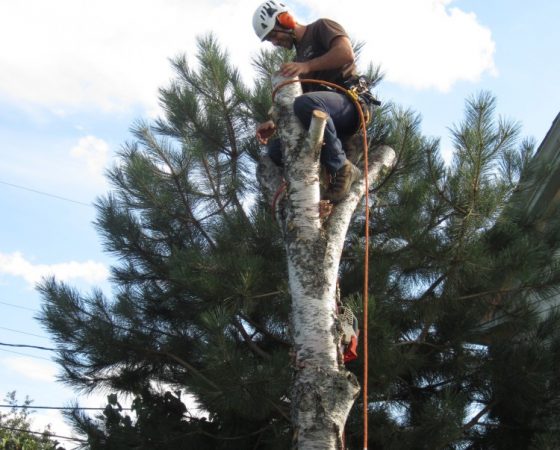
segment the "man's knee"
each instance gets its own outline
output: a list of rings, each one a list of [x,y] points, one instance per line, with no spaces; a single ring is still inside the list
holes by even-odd
[[[320,110],[325,111],[324,107],[317,100],[314,96],[304,94],[298,97],[294,101],[293,108],[295,114],[305,127],[309,127],[311,116],[314,110]]]

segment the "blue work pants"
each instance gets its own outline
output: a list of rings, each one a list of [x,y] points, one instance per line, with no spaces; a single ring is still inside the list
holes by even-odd
[[[342,167],[346,159],[341,141],[349,137],[356,132],[359,120],[359,115],[353,102],[348,96],[342,93],[331,91],[317,91],[304,94],[296,98],[294,102],[294,112],[305,129],[309,128],[313,111],[318,110],[325,112],[328,116],[324,133],[324,144],[321,152],[320,161],[331,175]],[[268,154],[277,165],[282,166],[282,147],[279,139],[272,139],[267,146]]]

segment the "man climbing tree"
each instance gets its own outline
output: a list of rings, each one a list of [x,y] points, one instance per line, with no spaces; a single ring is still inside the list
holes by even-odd
[[[293,349],[295,377],[291,394],[292,423],[294,428],[294,449],[337,449],[343,447],[343,431],[346,419],[359,390],[357,380],[343,365],[340,351],[342,322],[337,312],[336,288],[339,264],[346,233],[353,213],[363,196],[368,194],[368,182],[379,176],[381,169],[391,165],[395,155],[390,147],[380,146],[375,153],[376,159],[370,168],[367,164],[367,142],[363,148],[366,178],[361,180],[359,169],[346,158],[341,140],[355,133],[360,123],[365,140],[365,121],[360,104],[351,95],[352,85],[357,79],[352,46],[343,28],[333,21],[322,19],[306,26],[297,23],[284,4],[270,0],[257,7],[252,23],[258,37],[286,49],[296,48],[296,61],[282,64],[274,80],[276,99],[271,113],[272,119],[257,127],[257,137],[261,143],[267,143],[271,134],[278,129],[279,137],[268,145],[269,160],[263,159],[259,168],[260,181],[271,192],[280,192],[285,185],[287,193],[276,213],[282,229],[287,256],[292,316]],[[329,214],[322,214],[319,175],[319,159],[331,177],[324,198],[336,205]],[[317,81],[320,85],[307,83],[306,79]],[[309,77],[299,83],[298,76]],[[277,169],[283,164],[282,177]]]
[[[296,50],[295,62],[284,63],[280,68],[281,75],[285,77],[297,77],[333,83],[348,87],[358,79],[351,42],[343,28],[337,23],[328,19],[320,19],[308,25],[299,24],[284,4],[275,0],[268,0],[260,5],[256,10],[253,17],[253,26],[256,34],[263,41],[267,41],[278,47]],[[346,196],[352,183],[361,176],[358,168],[347,159],[341,142],[357,131],[359,123],[359,115],[350,97],[323,84],[302,83],[304,94],[295,99],[293,110],[305,129],[309,128],[313,111],[322,111],[328,115],[324,133],[324,145],[321,152],[321,162],[330,176],[330,182],[325,194],[326,198],[336,203]],[[275,121],[270,120],[259,125],[257,129],[257,137],[262,144],[268,144],[268,154],[277,165],[282,165],[281,143],[279,139],[268,140],[276,129]]]
[[[530,305],[555,293],[560,285],[560,213],[552,212],[547,226],[523,215],[528,199],[517,183],[532,155],[533,144],[520,140],[518,126],[495,117],[493,97],[480,94],[468,102],[464,121],[451,129],[456,155],[450,167],[439,158],[439,141],[422,136],[419,115],[396,106],[379,108],[367,129],[372,141],[368,174],[373,177],[383,149],[373,144],[389,142],[399,156],[395,169],[370,188],[378,199],[370,211],[372,241],[365,247],[365,214],[360,206],[345,234],[348,222],[366,189],[362,179],[356,180],[328,217],[319,217],[318,172],[324,117],[314,117],[307,131],[293,112],[293,100],[302,93],[297,82],[283,87],[275,94],[274,120],[284,149],[283,170],[263,156],[254,136],[255,123],[264,121],[271,100],[270,75],[285,56],[282,51],[262,52],[257,60],[260,75],[253,88],[245,86],[227,54],[211,35],[199,39],[194,62],[180,56],[172,62],[177,75],[160,92],[162,115],[158,119],[136,123],[108,177],[114,189],[98,201],[96,225],[107,251],[114,256],[111,293],[83,292],[57,279],[44,280],[39,287],[44,300],[40,320],[56,342],[61,379],[80,392],[112,392],[135,399],[136,416],[128,417],[111,403],[104,418],[85,420],[76,412],[71,419],[92,448],[108,448],[107,442],[134,443],[149,449],[280,450],[295,448],[333,448],[358,388],[340,362],[336,334],[336,279],[339,275],[342,300],[361,315],[364,254],[370,253],[369,397],[369,449],[468,448],[515,450],[560,448],[557,429],[560,415],[560,314],[552,313],[541,323]],[[362,408],[352,407],[346,426],[346,448],[362,448]],[[483,327],[490,306],[503,312],[501,329]],[[266,196],[275,193],[285,175],[286,193],[277,200],[274,224]],[[362,348],[359,359],[346,366],[359,377],[365,359]],[[175,391],[190,394],[206,418],[197,417],[192,404]],[[521,196],[506,209],[513,191]],[[257,163],[262,184],[254,182]],[[538,186],[543,174],[537,170],[534,179]]]

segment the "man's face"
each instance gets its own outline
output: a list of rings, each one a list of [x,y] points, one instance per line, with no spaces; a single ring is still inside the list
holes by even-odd
[[[293,40],[292,35],[288,32],[273,30],[266,36],[265,40],[269,42],[278,47],[282,47],[290,50],[293,46]]]

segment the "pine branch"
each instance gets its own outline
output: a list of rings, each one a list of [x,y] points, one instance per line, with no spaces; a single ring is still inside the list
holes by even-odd
[[[493,408],[497,403],[497,401],[493,401],[488,404],[480,411],[467,423],[462,427],[463,432],[467,431],[473,427],[478,424],[479,420]]]
[[[218,392],[222,392],[218,385],[213,382],[205,376],[193,366],[187,362],[183,359],[172,353],[168,351],[161,351],[146,349],[147,352],[152,353],[158,355],[166,356],[172,359],[178,363],[183,367],[195,375],[199,378],[205,381],[208,385],[212,387]]]
[[[270,423],[259,429],[253,432],[237,436],[221,436],[215,433],[210,433],[204,430],[200,429],[196,431],[188,433],[182,433],[178,436],[164,441],[154,441],[154,444],[165,444],[170,443],[179,439],[183,439],[186,437],[194,435],[204,435],[218,441],[233,441],[246,439],[252,437],[256,435],[261,434],[274,424]]]
[[[270,338],[286,347],[291,347],[291,342],[284,340],[268,331],[264,326],[256,322],[246,315],[244,314],[239,314],[240,318],[248,323],[266,337]],[[256,298],[255,296],[251,298]]]
[[[425,337],[424,335],[422,340],[420,337],[416,340],[410,341],[404,341],[398,342],[394,344],[395,347],[412,346],[426,346],[439,350],[444,350],[447,348],[444,346],[431,343],[424,340],[426,336]]]
[[[234,127],[226,105],[225,100],[221,96],[222,106],[224,109],[224,113],[225,117],[227,133],[231,148],[231,155],[230,162],[232,170],[232,177],[235,182],[237,179],[237,174],[238,166],[237,168],[238,159],[240,155],[237,146],[237,142]],[[236,205],[238,209],[238,213],[241,214],[247,226],[252,228],[252,225],[243,208],[236,193],[237,192],[233,192],[233,198]]]
[[[430,174],[432,185],[435,189],[441,199],[453,209],[463,215],[466,215],[466,210],[462,209],[459,204],[455,204],[446,196],[444,191],[440,188],[438,180],[434,176],[434,168],[432,158],[432,152],[427,152],[426,160],[428,165],[428,173]]]
[[[241,323],[237,319],[233,319],[234,325],[240,333],[243,339],[247,344],[252,351],[259,356],[265,359],[270,360],[271,356],[260,348],[255,342],[253,342],[251,338],[247,333],[245,329]]]
[[[218,188],[214,182],[213,176],[210,172],[210,168],[206,157],[203,157],[202,160],[203,166],[214,197],[213,196],[214,201],[218,204],[219,210],[216,212],[224,212],[231,199],[230,199],[224,204],[222,203],[221,198],[221,194],[218,190]],[[227,220],[228,216],[224,214],[224,215]]]
[[[173,166],[167,157],[153,137],[151,133],[150,134],[146,128],[143,134],[150,144],[152,148],[164,162],[168,168],[171,174],[173,182],[184,206],[192,222],[196,228],[206,240],[209,245],[215,250],[216,245],[211,237],[209,236],[204,228],[196,218],[193,212],[189,201],[182,188],[178,177]]]

